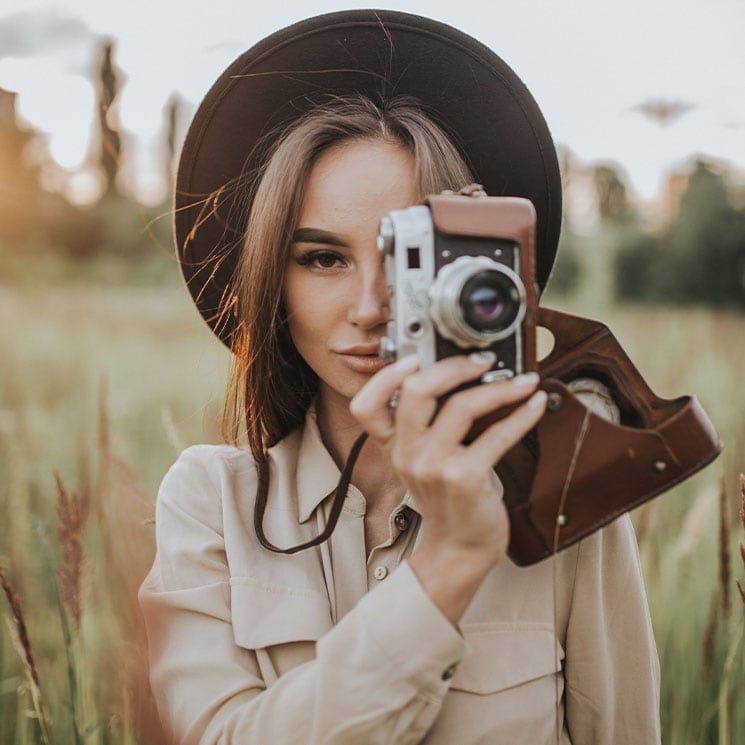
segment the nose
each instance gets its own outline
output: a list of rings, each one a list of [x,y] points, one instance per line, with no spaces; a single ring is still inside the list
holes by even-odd
[[[354,296],[350,304],[348,315],[349,322],[364,329],[372,329],[386,323],[390,318],[390,296],[382,260],[378,259],[375,262],[361,268],[358,276],[359,280],[356,284]]]

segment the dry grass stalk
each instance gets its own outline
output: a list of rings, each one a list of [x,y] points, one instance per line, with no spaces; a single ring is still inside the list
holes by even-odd
[[[13,589],[3,568],[0,566],[0,582],[10,606],[13,623],[8,618],[9,634],[12,642],[22,662],[30,690],[33,706],[33,716],[38,721],[40,738],[43,745],[49,745],[50,739],[50,727],[44,709],[41,691],[40,678],[35,661],[22,606],[19,598]]]
[[[703,652],[702,659],[701,677],[705,682],[709,678],[713,664],[715,648],[716,633],[718,622],[718,600],[716,591],[714,591],[711,598],[710,609],[704,639],[702,651]]]
[[[81,611],[81,583],[85,558],[82,537],[85,517],[81,508],[81,499],[76,493],[68,494],[59,474],[54,472],[57,488],[58,537],[62,550],[62,561],[58,569],[60,599],[72,618],[76,631],[80,631]]]
[[[740,474],[740,481],[741,503],[740,517],[744,532],[745,530],[745,474]],[[745,588],[741,582],[737,579],[736,584],[743,602],[745,605]],[[739,547],[740,549],[740,555],[745,568],[745,545],[741,543]]]
[[[725,618],[729,617],[730,607],[730,589],[731,573],[730,550],[729,546],[730,542],[730,535],[729,522],[727,512],[727,497],[724,476],[720,479],[719,502],[719,575],[721,591],[722,605],[722,612]]]
[[[113,453],[109,453],[109,464],[113,473],[117,480],[117,484],[123,491],[126,497],[139,504],[146,514],[151,513],[153,508],[153,504],[138,474],[131,464],[124,459]]]
[[[38,688],[40,687],[40,681],[37,668],[34,659],[31,645],[27,630],[22,606],[18,597],[13,590],[7,577],[4,570],[0,567],[0,582],[9,604],[23,652],[23,659],[28,673],[34,685]]]
[[[98,430],[97,435],[98,469],[96,480],[93,490],[95,517],[100,521],[103,517],[103,498],[109,493],[110,485],[110,467],[111,453],[110,430],[110,420],[107,402],[108,390],[107,379],[103,377],[100,383],[98,402]]]
[[[98,438],[98,443],[99,451],[105,459],[110,452],[110,435],[109,418],[107,400],[108,402],[108,387],[107,380],[104,376],[101,381],[99,392],[98,413],[99,417]]]
[[[167,440],[177,454],[185,449],[185,443],[178,431],[171,406],[164,404],[161,407],[161,421]]]
[[[87,448],[81,446],[80,450],[79,471],[79,489],[78,491],[80,503],[80,510],[84,522],[87,520],[90,510],[92,499],[91,473],[89,454]]]
[[[675,549],[678,557],[683,558],[692,553],[704,532],[711,514],[714,508],[714,503],[717,498],[716,489],[713,484],[703,490],[697,497],[692,505],[688,510],[682,527],[680,531]]]

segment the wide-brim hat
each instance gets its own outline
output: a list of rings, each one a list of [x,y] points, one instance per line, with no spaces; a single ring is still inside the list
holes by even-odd
[[[215,82],[200,105],[187,134],[180,159],[175,196],[175,237],[183,276],[199,311],[215,333],[229,345],[235,323],[232,281],[246,225],[248,182],[257,171],[263,149],[255,147],[271,132],[286,127],[331,94],[361,93],[379,103],[399,94],[414,97],[451,138],[487,194],[526,197],[533,202],[537,215],[536,248],[536,280],[543,290],[555,259],[562,216],[561,181],[555,146],[541,111],[525,85],[500,57],[476,39],[444,23],[411,14],[386,10],[349,10],[311,17],[271,34],[236,59]]]

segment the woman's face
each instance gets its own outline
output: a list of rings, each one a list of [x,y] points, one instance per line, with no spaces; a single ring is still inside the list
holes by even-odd
[[[410,206],[418,201],[413,157],[403,146],[380,140],[341,143],[324,152],[318,159],[311,170],[285,277],[284,300],[292,339],[298,351],[318,376],[321,396],[327,404],[334,399],[348,401],[383,364],[377,354],[379,340],[384,334],[390,311],[383,261],[375,245],[380,219],[390,211]]]

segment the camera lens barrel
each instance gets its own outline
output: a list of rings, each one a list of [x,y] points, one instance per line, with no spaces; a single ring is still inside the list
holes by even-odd
[[[430,289],[430,313],[440,334],[461,347],[485,347],[512,334],[522,321],[526,307],[526,291],[520,277],[509,267],[484,256],[462,256],[441,269]]]

